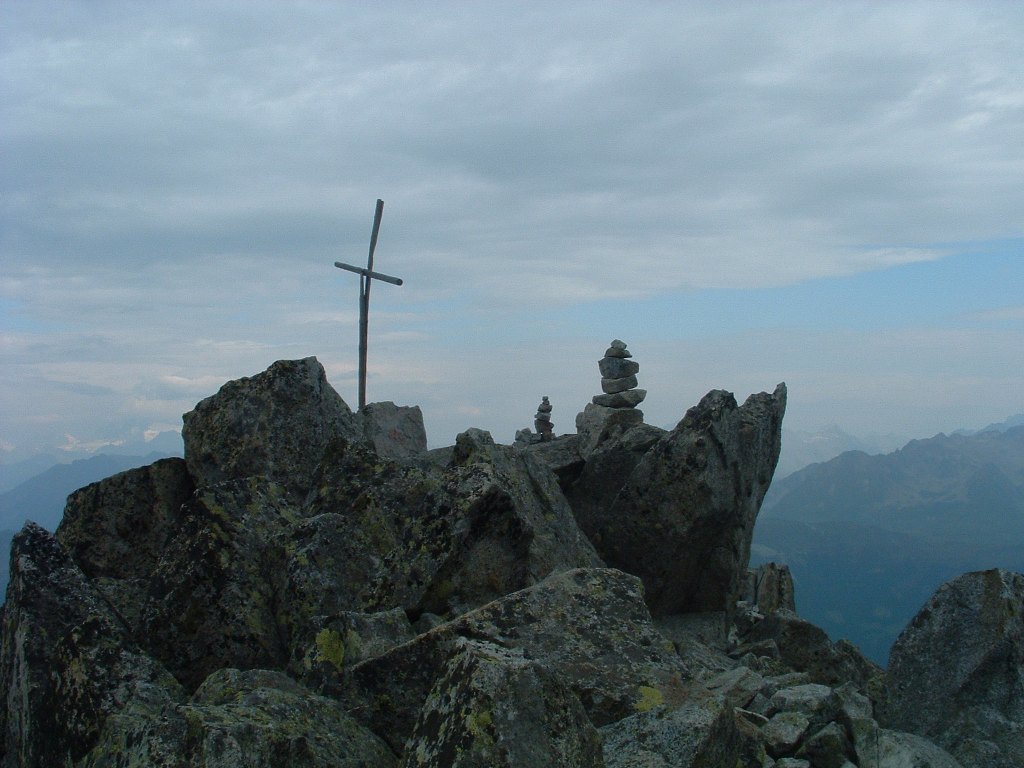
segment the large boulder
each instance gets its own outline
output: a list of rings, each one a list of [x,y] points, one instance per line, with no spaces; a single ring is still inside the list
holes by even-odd
[[[50,533],[30,522],[12,541],[11,575],[4,607],[0,651],[0,691],[3,697],[0,712],[0,765],[4,768],[47,768],[67,765],[82,758],[95,744],[106,720],[134,698],[157,695],[168,700],[182,695],[174,679],[156,662],[141,652],[131,641],[129,630]]]
[[[203,400],[183,416],[183,436],[186,462],[197,487],[260,474],[280,483],[290,491],[301,496],[307,490],[326,446],[336,439],[360,440],[364,437],[358,419],[328,382],[322,365],[314,357],[300,360],[276,362],[261,374],[228,382],[214,395]]]
[[[453,645],[453,654],[428,695],[405,750],[404,768],[602,768],[601,738],[578,699],[564,683],[541,664],[526,658],[521,650],[508,649],[490,642],[458,638]]]
[[[733,651],[735,656],[748,652],[761,656],[766,649],[789,669],[804,673],[815,683],[835,686],[850,680],[874,695],[881,694],[883,671],[868,659],[852,644],[844,640],[832,642],[825,631],[786,609],[779,609],[764,617],[758,617],[743,638],[744,642]]]
[[[136,699],[107,721],[97,744],[86,756],[78,768],[232,768],[252,765],[264,768],[291,768],[298,765],[314,768],[392,768],[398,761],[382,741],[361,726],[334,701],[311,693],[283,674],[275,671],[222,669],[211,675],[187,702],[180,703],[165,699]]]
[[[605,768],[630,768],[634,766],[693,768],[704,766],[736,766],[740,757],[741,739],[731,706],[726,706],[720,697],[694,687],[687,699],[673,706],[657,705],[601,728]]]
[[[363,445],[338,442],[327,451],[305,510],[306,517],[295,529],[289,566],[289,600],[304,616],[328,615],[342,611],[379,611],[400,606],[416,617],[425,612],[452,616],[541,581],[553,571],[603,565],[580,531],[550,469],[528,454],[494,443],[487,432],[472,430],[459,436],[452,463],[445,469],[384,460]]]
[[[641,583],[636,578],[612,569],[579,569],[554,574],[535,586],[517,592],[468,613],[382,655],[350,667],[325,689],[339,693],[358,717],[399,751],[412,732],[426,701],[451,660],[460,650],[460,638],[483,641],[521,654],[557,678],[575,694],[592,722],[600,726],[655,706],[680,703],[686,697],[692,673],[675,653],[672,645],[655,629],[643,600]]]
[[[781,426],[786,404],[786,385],[780,384],[772,394],[762,393],[750,396],[741,407],[727,391],[712,391],[685,415],[677,426],[644,451],[620,488],[598,495],[583,493],[569,494],[577,501],[572,508],[581,526],[607,564],[642,577],[652,614],[730,610],[744,588],[754,523],[777,462],[781,444]],[[636,432],[625,431],[620,440],[632,440]]]
[[[357,413],[364,436],[378,454],[390,458],[407,458],[420,456],[427,451],[427,440],[422,412],[419,406],[398,406],[390,401],[367,404]]]
[[[941,586],[899,636],[892,649],[888,669],[888,695],[878,720],[885,726],[920,734],[943,746],[966,765],[983,765],[1001,768],[1024,765],[1024,575],[999,569],[965,574]]]
[[[179,530],[183,517],[183,505],[192,497],[194,486],[183,459],[170,457],[145,467],[126,471],[79,489],[69,496],[56,537],[73,560],[101,591],[132,628],[136,628],[147,596],[149,580],[166,550],[168,542]]]
[[[284,592],[289,534],[299,518],[283,488],[259,476],[202,488],[185,507],[181,528],[168,544],[150,582],[149,593],[141,623],[141,635],[148,649],[166,664],[187,688],[193,689],[218,668],[283,667],[290,653],[283,627],[281,599]]]

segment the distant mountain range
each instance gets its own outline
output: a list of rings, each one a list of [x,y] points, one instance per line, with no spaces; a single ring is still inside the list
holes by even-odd
[[[782,449],[775,475],[777,481],[811,464],[827,461],[847,451],[859,451],[870,454],[887,453],[905,444],[909,438],[905,436],[891,435],[872,435],[859,437],[849,434],[834,424],[814,432],[783,429]]]
[[[8,491],[57,464],[70,464],[75,461],[92,458],[99,455],[137,457],[152,453],[181,456],[183,452],[183,442],[180,432],[169,430],[159,433],[147,440],[141,438],[107,445],[98,453],[81,450],[76,451],[63,448],[54,452],[34,454],[21,459],[12,461],[7,457],[0,461],[0,494]]]
[[[789,563],[797,585],[798,610],[835,636],[851,638],[867,655],[884,664],[896,635],[940,583],[965,571],[996,567],[1024,571],[1024,426],[1013,426],[1015,418],[974,433],[959,433],[912,441],[893,453],[872,456],[860,451],[847,452],[827,462],[811,465],[775,482],[765,500],[754,535],[754,561],[772,560]]]

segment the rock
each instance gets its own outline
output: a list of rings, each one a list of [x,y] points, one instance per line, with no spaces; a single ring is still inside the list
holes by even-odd
[[[553,471],[558,479],[560,486],[563,490],[571,484],[579,474],[585,464],[579,452],[579,435],[572,434],[555,437],[550,441],[541,443],[539,442],[523,446],[534,458]]]
[[[87,577],[106,576],[121,579],[150,577],[169,539],[178,530],[182,515],[181,506],[192,497],[194,487],[184,461],[178,458],[167,458],[142,468],[128,470],[75,491],[68,498],[62,521],[56,532],[57,539]]]
[[[705,682],[708,689],[723,696],[727,705],[731,707],[744,708],[749,704],[756,694],[760,692],[764,686],[765,680],[759,673],[741,666],[721,673]]]
[[[573,505],[577,519],[607,564],[642,577],[652,614],[730,610],[741,592],[746,573],[754,522],[778,459],[786,397],[785,386],[780,384],[773,394],[752,395],[740,408],[730,393],[712,391],[672,430],[646,451],[618,492],[606,494],[602,504]],[[591,453],[580,449],[586,459]]]
[[[553,426],[550,415],[552,407],[547,396],[544,396],[535,416],[535,427],[540,435],[541,441],[546,442],[552,440]]]
[[[126,471],[78,490],[69,496],[56,538],[86,576],[90,577],[120,615],[133,629],[137,628],[148,590],[148,583],[170,539],[182,524],[182,507],[192,496],[194,487],[183,459],[168,458],[145,467]]]
[[[781,661],[793,670],[807,673],[812,681],[826,685],[837,685],[850,681],[875,696],[881,694],[883,673],[879,667],[865,657],[850,643],[842,641],[833,644],[823,630],[786,609],[779,609],[754,625],[744,639],[749,645],[773,640],[778,649]]]
[[[843,768],[850,763],[848,759],[855,757],[850,741],[845,732],[836,722],[830,722],[805,740],[797,756],[808,759],[815,768]]]
[[[1024,575],[998,569],[965,574],[941,586],[900,635],[891,651],[887,677],[887,698],[880,709],[879,723],[927,737],[969,766],[983,756],[985,765],[1001,768],[1024,765],[1024,610]]]
[[[488,768],[495,766],[514,768],[572,767],[587,768],[602,766],[601,739],[576,696],[556,677],[539,664],[524,658],[523,654],[488,642],[458,638],[453,645],[453,654],[427,697],[406,747],[403,768]]]
[[[591,721],[598,727],[658,705],[679,703],[688,691],[683,682],[693,676],[651,623],[638,579],[611,569],[580,569],[554,574],[535,586],[517,592],[468,613],[374,659],[354,665],[324,690],[338,692],[353,713],[398,751],[406,741],[431,690],[458,649],[458,637],[487,642],[522,654],[562,681],[578,697]]]
[[[769,704],[768,715],[780,712],[796,712],[807,716],[812,724],[819,727],[834,719],[840,708],[839,699],[830,687],[818,684],[808,683],[781,689],[772,695]]]
[[[358,418],[364,435],[378,455],[388,458],[397,459],[419,456],[427,451],[427,439],[421,409],[417,406],[398,406],[389,401],[374,403],[369,403],[358,412]]]
[[[354,441],[361,440],[364,434],[357,418],[327,381],[322,365],[313,357],[295,361],[278,361],[261,374],[229,382],[214,395],[203,400],[182,418],[185,460],[197,486],[210,485],[225,481],[259,475],[278,482],[300,498],[308,488],[326,445],[338,438]]]
[[[620,340],[614,339],[605,353],[605,357],[612,357],[627,358],[632,357],[631,353],[628,351],[626,343]]]
[[[775,713],[763,728],[762,733],[769,754],[776,757],[793,753],[802,742],[811,726],[811,720],[806,714],[792,711]]]
[[[581,456],[585,459],[604,444],[621,436],[631,429],[642,424],[644,415],[641,410],[628,408],[611,408],[590,403],[576,416],[576,427],[579,438],[578,450]]]
[[[770,562],[763,564],[756,569],[748,571],[748,585],[743,594],[743,599],[749,600],[762,615],[766,616],[781,610],[786,610],[796,613],[795,594],[792,575],[788,566]]]
[[[289,670],[293,677],[312,687],[320,687],[327,677],[343,671],[344,667],[381,655],[397,645],[412,639],[416,635],[403,608],[373,613],[342,612],[339,616],[319,617],[299,629],[300,635],[292,639],[293,657]],[[303,646],[305,637],[305,652],[299,655]]]
[[[185,507],[180,531],[170,540],[152,578],[140,632],[148,650],[165,664],[190,691],[218,668],[282,667],[290,656],[279,607],[285,584],[289,532],[299,517],[282,487],[257,476],[200,489]]]
[[[947,752],[926,739],[914,734],[880,728],[874,720],[858,720],[853,727],[853,740],[859,768],[963,768],[963,765]],[[964,764],[973,767],[989,764],[983,761]]]
[[[11,576],[4,608],[0,654],[0,687],[4,703],[0,716],[0,764],[5,768],[44,768],[68,765],[81,758],[93,747],[106,720],[134,697],[158,690],[163,697],[181,696],[180,689],[167,671],[132,645],[128,630],[51,534],[30,522],[12,540]]]
[[[623,392],[634,388],[638,386],[638,381],[636,375],[632,375],[621,378],[602,378],[601,383],[602,391],[606,394],[614,394]]]
[[[288,768],[299,765],[320,768],[390,768],[398,763],[383,741],[359,725],[334,701],[311,693],[281,673],[272,671],[221,669],[209,677],[186,704],[144,708],[134,706],[109,719],[99,742],[79,768],[147,768],[154,765],[194,768],[245,766]]]
[[[694,690],[685,701],[675,706],[656,706],[600,728],[604,744],[604,759],[606,768],[630,768],[634,766],[662,766],[676,768],[688,768],[700,766],[736,766],[740,753],[740,736],[731,707],[725,706],[720,698],[708,693]]]
[[[620,357],[610,356],[606,356],[599,361],[599,369],[602,377],[609,379],[621,379],[635,376],[639,371],[639,365],[637,362]]]
[[[638,405],[646,398],[647,390],[637,388],[610,394],[595,395],[591,401],[596,405],[610,408],[619,409],[635,408]]]
[[[601,547],[603,532],[597,523],[612,513],[608,508],[649,450],[667,434],[664,429],[640,423],[640,418],[633,418],[634,425],[618,432],[615,421],[639,412],[629,410],[615,411],[603,430],[595,436],[580,430],[580,440],[593,439],[593,445],[585,454],[586,462],[571,485],[565,489],[565,495],[582,530],[599,551]],[[600,407],[588,405],[584,413]]]

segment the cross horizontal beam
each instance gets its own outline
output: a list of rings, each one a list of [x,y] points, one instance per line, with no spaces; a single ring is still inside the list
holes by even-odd
[[[404,283],[402,279],[364,268],[336,261],[333,265],[341,269],[356,273],[364,277],[368,277],[374,279],[378,279],[396,285],[400,286]]]

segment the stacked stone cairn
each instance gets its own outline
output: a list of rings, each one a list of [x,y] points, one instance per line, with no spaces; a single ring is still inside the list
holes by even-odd
[[[534,425],[542,442],[546,442],[551,440],[553,436],[553,424],[550,416],[552,409],[548,396],[543,396],[541,404],[538,407],[535,417]]]
[[[553,430],[554,425],[551,421],[552,406],[548,396],[543,396],[534,418],[535,433],[529,427],[518,430],[515,435],[514,444],[521,447],[543,442],[549,442],[554,439]]]
[[[639,370],[639,364],[631,359],[632,355],[628,350],[625,342],[615,339],[611,343],[604,356],[598,363],[602,377],[601,384],[603,394],[594,396],[592,400],[594,404],[617,409],[634,408],[646,398],[646,390],[637,388],[638,382],[636,374]]]
[[[580,454],[586,458],[604,442],[643,422],[643,413],[637,407],[646,397],[646,390],[637,388],[639,365],[633,360],[625,342],[615,338],[611,343],[604,356],[598,363],[601,374],[602,394],[594,396],[592,400],[576,418]]]

